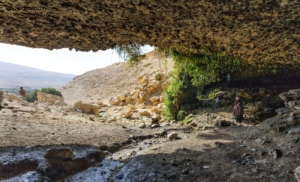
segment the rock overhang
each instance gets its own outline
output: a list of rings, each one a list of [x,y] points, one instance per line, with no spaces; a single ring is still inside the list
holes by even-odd
[[[75,49],[81,51],[90,51],[105,50],[120,45],[137,43],[150,45],[163,48],[170,48],[183,53],[202,51],[209,53],[221,53],[239,58],[250,63],[261,64],[281,64],[292,63],[300,61],[300,2],[296,0],[264,0],[232,0],[228,1],[220,0],[213,1],[205,0],[168,0],[164,1],[152,0],[104,0],[100,1],[86,0],[63,0],[59,1],[49,0],[30,1],[26,0],[2,0],[0,4],[0,42],[21,45],[36,48],[56,49],[65,48]]]

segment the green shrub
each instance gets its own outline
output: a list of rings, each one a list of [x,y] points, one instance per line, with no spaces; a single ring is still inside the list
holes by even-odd
[[[220,88],[217,88],[215,89],[209,93],[208,97],[209,99],[213,99],[216,98],[217,94],[220,90]]]
[[[171,120],[175,120],[179,119],[177,118],[180,107],[181,98],[183,89],[184,88],[183,81],[175,78],[174,77],[165,93],[165,99],[164,103],[165,107],[164,115],[165,115],[167,119]]]
[[[118,45],[114,47],[114,49],[121,58],[128,62],[129,65],[132,66],[136,65],[146,56],[142,54],[141,46],[142,47],[140,44],[130,44],[126,45]]]
[[[50,94],[62,97],[62,96],[61,92],[56,89],[52,88],[42,88],[41,91],[42,92],[49,94]]]
[[[36,101],[37,99],[37,92],[41,91],[37,89],[34,90],[34,91],[26,95],[26,101],[28,102],[32,102],[32,103]]]
[[[178,122],[179,121],[184,121],[188,114],[186,111],[182,110],[180,110],[177,115]]]

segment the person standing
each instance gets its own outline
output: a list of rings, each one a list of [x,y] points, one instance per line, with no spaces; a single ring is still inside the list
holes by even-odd
[[[219,96],[217,96],[214,101],[214,104],[213,109],[217,109],[215,108],[219,107]]]
[[[19,94],[22,98],[24,100],[25,100],[26,92],[23,88],[24,87],[20,87]]]
[[[4,94],[3,91],[0,90],[0,111],[2,109],[2,105],[3,99]]]
[[[229,73],[228,73],[226,77],[225,87],[226,89],[229,88],[230,80],[231,82],[231,77]]]
[[[236,97],[235,103],[233,109],[233,115],[237,125],[241,126],[241,125],[243,118],[243,114],[244,114],[242,102],[240,98],[241,97]]]

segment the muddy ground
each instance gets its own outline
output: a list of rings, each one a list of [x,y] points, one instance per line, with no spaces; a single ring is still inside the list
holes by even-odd
[[[108,122],[99,117],[75,112],[67,106],[61,107],[27,103],[22,101],[7,101],[5,106],[0,112],[0,179],[4,181],[276,181],[280,182],[285,181],[295,182],[294,170],[300,165],[300,155],[299,134],[290,132],[291,128],[287,128],[283,131],[275,131],[273,123],[281,118],[277,116],[255,126],[247,122],[247,118],[243,126],[235,126],[227,107],[208,112],[199,112],[193,123],[198,122],[197,127],[174,122],[160,123],[160,127],[150,128],[152,127],[139,128],[137,122],[129,125],[120,118],[114,122]],[[72,170],[66,169],[64,175],[62,170],[53,175],[48,174],[46,169],[50,169],[52,164],[47,156],[48,152],[53,149],[68,150],[64,155],[70,151],[73,153],[72,157],[63,159],[66,163],[75,162],[69,165]],[[89,158],[89,153],[102,152],[104,157]],[[201,117],[210,118],[210,124],[205,123],[201,124]],[[177,137],[171,141],[169,135],[173,132]],[[226,125],[220,126],[219,122],[224,120],[228,121]],[[85,162],[81,169],[76,167]]]

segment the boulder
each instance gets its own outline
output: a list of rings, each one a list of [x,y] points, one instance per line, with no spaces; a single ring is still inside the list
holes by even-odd
[[[133,112],[132,108],[128,107],[127,107],[123,113],[124,117],[127,118],[131,118],[133,114]]]
[[[42,92],[37,92],[37,101],[40,103],[46,103],[50,104],[54,105],[52,104],[62,105],[66,105],[65,101],[64,103],[64,98],[62,97],[51,94],[49,94]]]
[[[156,106],[161,103],[160,101],[160,97],[158,96],[154,96],[149,99],[152,105],[155,106]]]
[[[130,97],[126,97],[125,99],[125,103],[126,105],[131,104],[132,104],[132,98]]]
[[[99,109],[98,107],[91,104],[82,103],[80,100],[79,102],[77,102],[75,103],[73,108],[77,111],[81,111],[83,113],[90,114],[94,114],[98,116],[99,114]]]
[[[110,104],[116,106],[118,106],[121,102],[122,101],[118,98],[110,98],[109,103]]]
[[[152,115],[147,111],[140,111],[139,114],[141,116],[150,117]]]
[[[294,171],[295,178],[296,178],[298,182],[300,182],[300,166],[298,166]]]
[[[147,85],[149,80],[149,76],[146,74],[143,75],[139,77],[138,78],[138,83],[143,86],[146,86]]]

